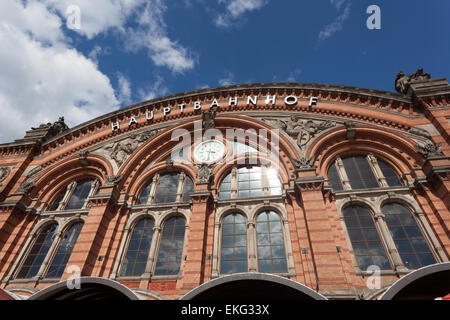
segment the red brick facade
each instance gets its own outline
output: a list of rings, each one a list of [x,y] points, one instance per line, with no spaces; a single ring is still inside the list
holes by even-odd
[[[235,210],[248,210],[249,216],[263,210],[273,210],[280,213],[284,235],[288,273],[281,275],[332,299],[375,299],[388,289],[394,281],[413,271],[404,267],[394,252],[388,254],[392,268],[381,272],[381,288],[372,290],[367,287],[368,274],[358,268],[342,215],[342,209],[350,203],[361,204],[367,199],[376,203],[396,199],[414,209],[415,216],[437,263],[448,262],[450,251],[450,86],[433,87],[434,80],[425,80],[429,89],[401,94],[349,87],[301,84],[259,84],[199,90],[145,102],[108,114],[71,129],[61,130],[54,136],[43,130],[44,134],[36,138],[31,130],[24,139],[11,143],[0,145],[0,168],[7,168],[2,171],[0,186],[0,287],[18,295],[29,296],[48,286],[71,278],[68,266],[78,266],[82,276],[107,278],[119,282],[147,299],[176,299],[202,284],[221,276],[217,266],[220,256],[218,215]],[[222,180],[229,174],[233,164],[223,163],[214,166],[208,183],[199,181],[199,167],[192,163],[166,161],[178,141],[171,138],[176,129],[185,129],[193,137],[199,131],[194,122],[205,124],[204,112],[212,108],[216,111],[213,126],[225,135],[226,129],[280,130],[278,175],[282,185],[282,196],[260,198],[241,203],[241,199],[222,200],[218,197]],[[180,273],[174,276],[155,276],[152,270],[140,277],[121,277],[119,271],[123,263],[125,245],[138,215],[155,217],[157,221],[181,213],[186,219],[186,231]],[[33,237],[48,221],[57,221],[62,231],[76,221],[85,221],[61,279],[47,279],[41,276],[23,280],[16,277],[33,241]],[[392,167],[403,183],[400,191],[375,191],[372,195],[334,192],[327,177],[330,166],[336,158],[349,155],[371,155]],[[195,183],[188,203],[148,208],[136,206],[136,201],[143,187],[156,173],[182,172]],[[48,211],[49,205],[70,182],[85,178],[97,179],[100,186],[97,193],[90,196],[86,208],[76,211]],[[321,128],[301,137],[299,126],[308,122]],[[159,247],[156,243],[151,263],[155,264]],[[292,129],[273,124],[294,122]],[[114,152],[114,146],[124,147],[122,153]],[[51,262],[50,252],[41,271]],[[270,136],[264,138],[270,145],[275,140]],[[266,101],[275,95],[277,102]],[[312,97],[317,97],[317,103],[310,103]],[[319,127],[327,121],[333,125]]]

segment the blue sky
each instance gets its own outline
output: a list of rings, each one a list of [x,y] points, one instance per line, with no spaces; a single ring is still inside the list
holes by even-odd
[[[70,127],[105,113],[144,100],[185,91],[230,84],[261,82],[294,82],[338,84],[392,91],[396,73],[400,70],[410,73],[421,67],[433,77],[450,77],[450,2],[445,0],[418,1],[396,0],[318,0],[314,1],[298,0],[85,0],[1,0],[0,5],[0,111],[0,142],[8,142],[24,136],[26,129],[64,116]],[[381,10],[381,30],[370,30],[366,27],[367,9],[371,5],[378,5]],[[73,5],[80,10],[79,28],[73,28],[74,17]]]

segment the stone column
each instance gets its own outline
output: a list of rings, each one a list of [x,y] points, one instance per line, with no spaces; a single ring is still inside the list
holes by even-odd
[[[247,232],[248,254],[248,271],[251,272],[257,272],[258,268],[257,253],[257,235],[254,221],[250,221],[248,222],[247,223]]]
[[[212,266],[212,278],[217,278],[219,275],[219,265],[220,249],[219,242],[220,244],[221,228],[221,224],[218,222],[216,222],[214,228],[214,244]]]

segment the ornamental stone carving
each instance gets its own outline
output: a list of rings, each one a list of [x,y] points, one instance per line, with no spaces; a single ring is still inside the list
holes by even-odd
[[[292,162],[296,168],[297,169],[309,169],[313,168],[314,158],[314,157],[310,159],[306,159],[305,157],[301,157],[300,159],[292,159]]]
[[[276,128],[278,128],[284,131],[291,137],[296,140],[298,146],[302,151],[306,145],[317,135],[323,131],[324,131],[337,125],[332,121],[324,121],[302,120],[301,117],[293,115],[289,120],[273,119],[263,119],[263,121]]]
[[[37,175],[41,172],[42,168],[41,166],[37,166],[28,172],[26,180],[25,180],[21,183],[20,184],[18,189],[17,192],[26,194],[30,193],[33,188],[34,188]]]
[[[430,74],[428,73],[423,73],[423,68],[419,68],[416,72],[406,75],[401,71],[398,72],[397,75],[395,82],[395,90],[400,93],[405,94],[407,94],[411,83],[417,81],[426,80],[430,79]]]
[[[206,164],[200,164],[202,165],[197,165],[197,172],[196,176],[197,180],[197,184],[208,184],[213,174],[213,171],[214,167],[210,165]]]
[[[113,159],[119,168],[137,148],[160,131],[161,130],[155,130],[137,134],[132,134],[126,139],[122,141],[116,142],[104,148],[106,150],[109,152],[109,156]]]
[[[204,129],[207,130],[213,128],[215,128],[215,121],[216,111],[214,110],[209,110],[211,111],[206,111],[202,112],[202,124]]]
[[[0,170],[0,186],[4,180],[8,177],[11,172],[11,168],[9,167],[1,167]]]
[[[433,142],[429,142],[422,146],[420,145],[415,145],[416,150],[421,154],[427,159],[433,157],[445,156],[444,155],[441,150],[442,145],[441,143],[435,144],[431,143]]]
[[[113,175],[111,176],[106,176],[106,184],[109,185],[115,185],[122,179],[123,175]]]

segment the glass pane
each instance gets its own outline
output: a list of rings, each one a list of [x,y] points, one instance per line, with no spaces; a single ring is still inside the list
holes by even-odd
[[[45,258],[52,243],[55,238],[55,234],[58,228],[57,224],[50,224],[43,228],[40,232],[35,241],[33,245],[18,274],[18,278],[22,279],[34,277],[40,269],[41,265]]]
[[[142,190],[138,200],[138,204],[145,204],[148,202],[148,198],[149,198],[152,185],[152,182],[151,182],[147,184]]]
[[[180,232],[181,230],[185,230],[185,220],[181,217],[173,217],[168,219],[164,225],[161,240],[161,248],[163,248],[163,243],[167,244],[164,250],[159,250],[157,261],[157,266],[155,272],[158,275],[174,275],[178,274],[181,262],[181,259],[184,241],[184,231]]]
[[[360,269],[364,271],[371,265],[377,265],[382,269],[389,269],[391,268],[387,258],[386,253],[370,213],[367,209],[360,206],[349,206],[344,209],[343,213],[347,228],[354,252],[357,261]]]
[[[175,173],[171,174],[168,174],[161,176],[158,185],[155,197],[155,203],[168,203],[175,202],[177,194],[178,188],[179,177],[179,173]]]
[[[138,276],[142,275],[145,270],[146,263],[147,261],[153,235],[154,220],[150,218],[145,218],[138,221],[134,227],[128,246],[126,253],[126,257],[122,269],[122,276]]]
[[[286,260],[282,227],[279,215],[272,211],[266,211],[258,215],[256,224],[257,238],[257,249],[259,265],[259,272],[270,272],[274,273],[281,272],[286,272]]]
[[[329,183],[331,186],[333,190],[338,191],[343,190],[343,187],[337,171],[335,163],[333,161],[333,163],[330,167],[327,175]]]
[[[374,175],[366,158],[361,156],[354,156],[342,159],[344,166],[346,172],[351,184],[353,190],[354,189],[376,188],[380,186],[379,185]]]
[[[401,186],[401,183],[395,171],[388,165],[384,162],[378,159],[378,164],[383,174],[383,175],[386,179],[388,185],[391,186]]]
[[[63,199],[65,195],[66,191],[66,189],[62,190],[64,191],[61,191],[53,201],[53,202],[49,208],[48,210],[51,211],[56,211],[60,203]]]
[[[226,216],[223,220],[222,238],[221,259],[221,273],[227,273],[242,272],[246,271],[247,256],[246,221],[242,215],[234,213]]]
[[[186,202],[188,202],[190,199],[190,195],[188,195],[194,191],[194,185],[190,177],[186,176],[185,184],[184,189],[183,201]]]
[[[422,233],[415,220],[407,208],[398,203],[390,203],[383,206],[382,211],[386,216],[386,220],[389,221],[388,226],[397,248],[406,267],[412,269],[419,268],[432,263],[435,263],[435,259],[432,254],[430,249]]]
[[[88,181],[84,181],[78,182],[74,192],[70,198],[70,199],[65,209],[68,210],[72,210],[81,209],[83,206],[90,192],[93,182],[93,180],[86,180]]]

